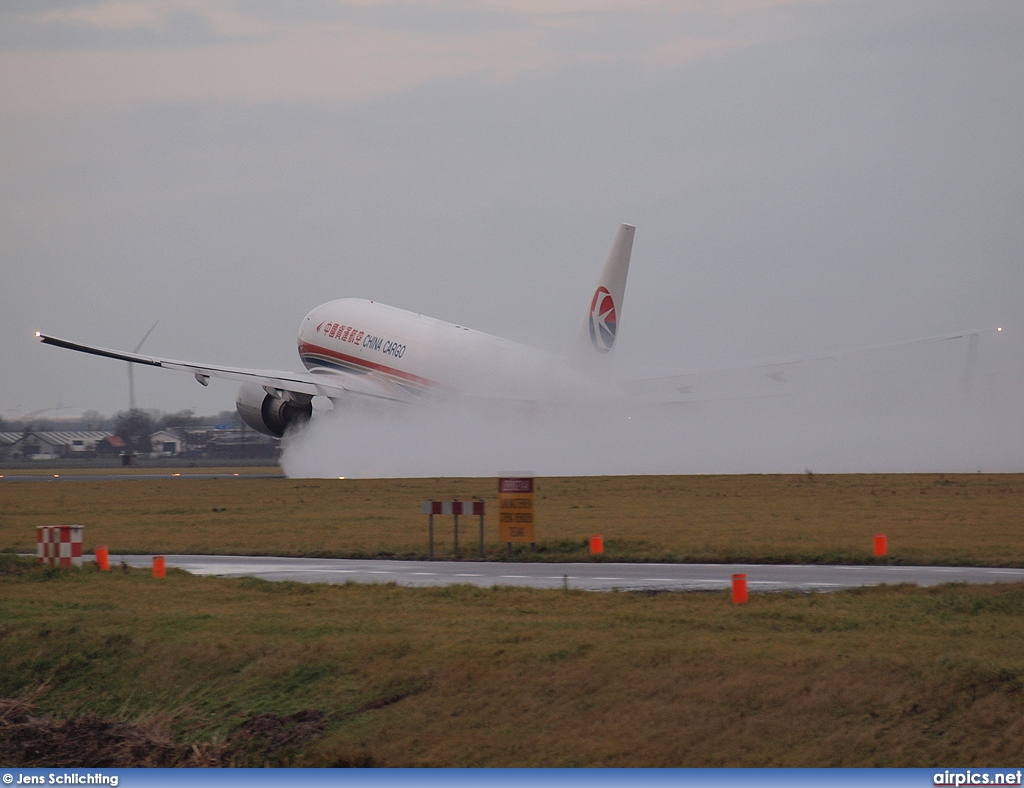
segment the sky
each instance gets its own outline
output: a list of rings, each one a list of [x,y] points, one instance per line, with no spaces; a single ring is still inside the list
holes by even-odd
[[[112,413],[128,406],[126,365],[38,344],[33,331],[130,351],[159,319],[143,350],[154,355],[247,367],[299,369],[294,339],[301,318],[320,302],[346,296],[369,298],[556,351],[573,338],[619,222],[638,227],[616,356],[622,366],[681,369],[831,351],[997,325],[1006,328],[999,348],[981,347],[982,372],[1000,381],[1002,402],[1019,409],[1024,373],[1024,5],[1015,0],[317,0],[284,3],[176,0],[14,1],[0,5],[0,417],[10,419],[56,407]],[[233,407],[235,385],[222,380],[202,389],[189,375],[141,368],[134,377],[140,407],[213,413]]]

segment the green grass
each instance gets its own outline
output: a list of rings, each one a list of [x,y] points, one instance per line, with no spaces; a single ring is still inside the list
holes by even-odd
[[[324,713],[324,734],[252,761],[311,765],[358,764],[401,766],[923,766],[944,763],[971,766],[1018,762],[1024,757],[1024,589],[1021,585],[876,588],[830,594],[755,594],[747,606],[733,606],[724,593],[650,595],[469,587],[410,589],[386,585],[319,585],[195,577],[172,570],[162,582],[142,571],[46,570],[8,559],[0,563],[0,697],[34,696],[35,712],[65,719],[89,714],[124,722],[160,723],[176,742],[217,743],[258,714],[288,715],[311,709]]]
[[[639,561],[853,563],[873,563],[872,537],[885,532],[889,542],[888,563],[1024,565],[1024,541],[1018,536],[1024,503],[1024,474],[984,475],[891,474],[881,475],[614,477],[544,478],[537,480],[538,551],[518,554],[517,560],[589,560],[588,538],[595,533],[605,536],[605,560]],[[35,525],[83,524],[87,549],[105,544],[112,552],[258,554],[347,557],[426,557],[427,523],[419,508],[421,499],[483,498],[488,504],[487,555],[502,561],[505,547],[497,541],[496,484],[494,479],[330,480],[304,479],[210,480],[180,479],[147,481],[0,483],[0,551],[34,551]],[[452,518],[436,517],[439,552],[442,556],[452,551]],[[462,518],[464,551],[476,553],[476,518]]]

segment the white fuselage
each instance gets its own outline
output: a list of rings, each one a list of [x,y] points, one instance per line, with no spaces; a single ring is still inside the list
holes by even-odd
[[[475,396],[505,399],[574,399],[594,394],[594,381],[572,369],[560,356],[478,331],[364,299],[345,298],[325,303],[312,310],[302,322],[298,337],[298,353],[309,371],[333,370],[360,375],[371,375],[396,385],[411,398],[444,396],[458,393]]]

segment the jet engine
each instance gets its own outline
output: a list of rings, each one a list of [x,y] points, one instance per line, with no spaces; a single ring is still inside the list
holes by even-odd
[[[254,383],[245,383],[240,388],[236,397],[236,408],[242,420],[252,428],[264,434],[281,437],[287,428],[295,424],[309,421],[312,413],[312,395],[266,388]]]

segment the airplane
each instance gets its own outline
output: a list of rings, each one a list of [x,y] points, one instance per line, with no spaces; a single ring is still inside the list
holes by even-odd
[[[634,225],[620,224],[597,284],[587,302],[572,353],[562,356],[458,325],[369,300],[347,297],[319,305],[305,316],[298,331],[297,350],[305,372],[248,369],[142,355],[73,342],[39,332],[35,336],[45,344],[142,365],[189,372],[205,387],[212,377],[241,381],[235,404],[242,420],[258,432],[279,437],[312,418],[314,396],[326,397],[336,405],[362,401],[424,403],[460,396],[491,401],[516,401],[529,403],[600,402],[609,398],[654,403],[687,402],[701,397],[693,382],[702,372],[679,372],[630,381],[610,381],[605,374],[618,334],[635,231]],[[724,369],[727,373],[749,371],[772,386],[789,383],[792,368],[815,362],[833,362],[841,356],[924,343],[968,339],[968,369],[972,368],[979,334],[1000,328],[967,331],[820,356],[810,356]],[[717,370],[704,370],[704,376],[714,376]]]
[[[599,397],[600,385],[588,372],[588,363],[609,354],[615,345],[635,230],[633,225],[620,225],[598,283],[589,301],[576,344],[576,358],[569,363],[560,355],[374,301],[355,298],[338,299],[317,306],[302,319],[297,338],[298,354],[306,372],[247,369],[149,356],[78,343],[37,332],[36,337],[45,344],[142,365],[189,372],[205,387],[213,377],[242,381],[235,403],[242,421],[261,433],[281,437],[290,427],[310,421],[313,397],[321,396],[340,404],[362,399],[415,403],[456,396],[537,402]]]

